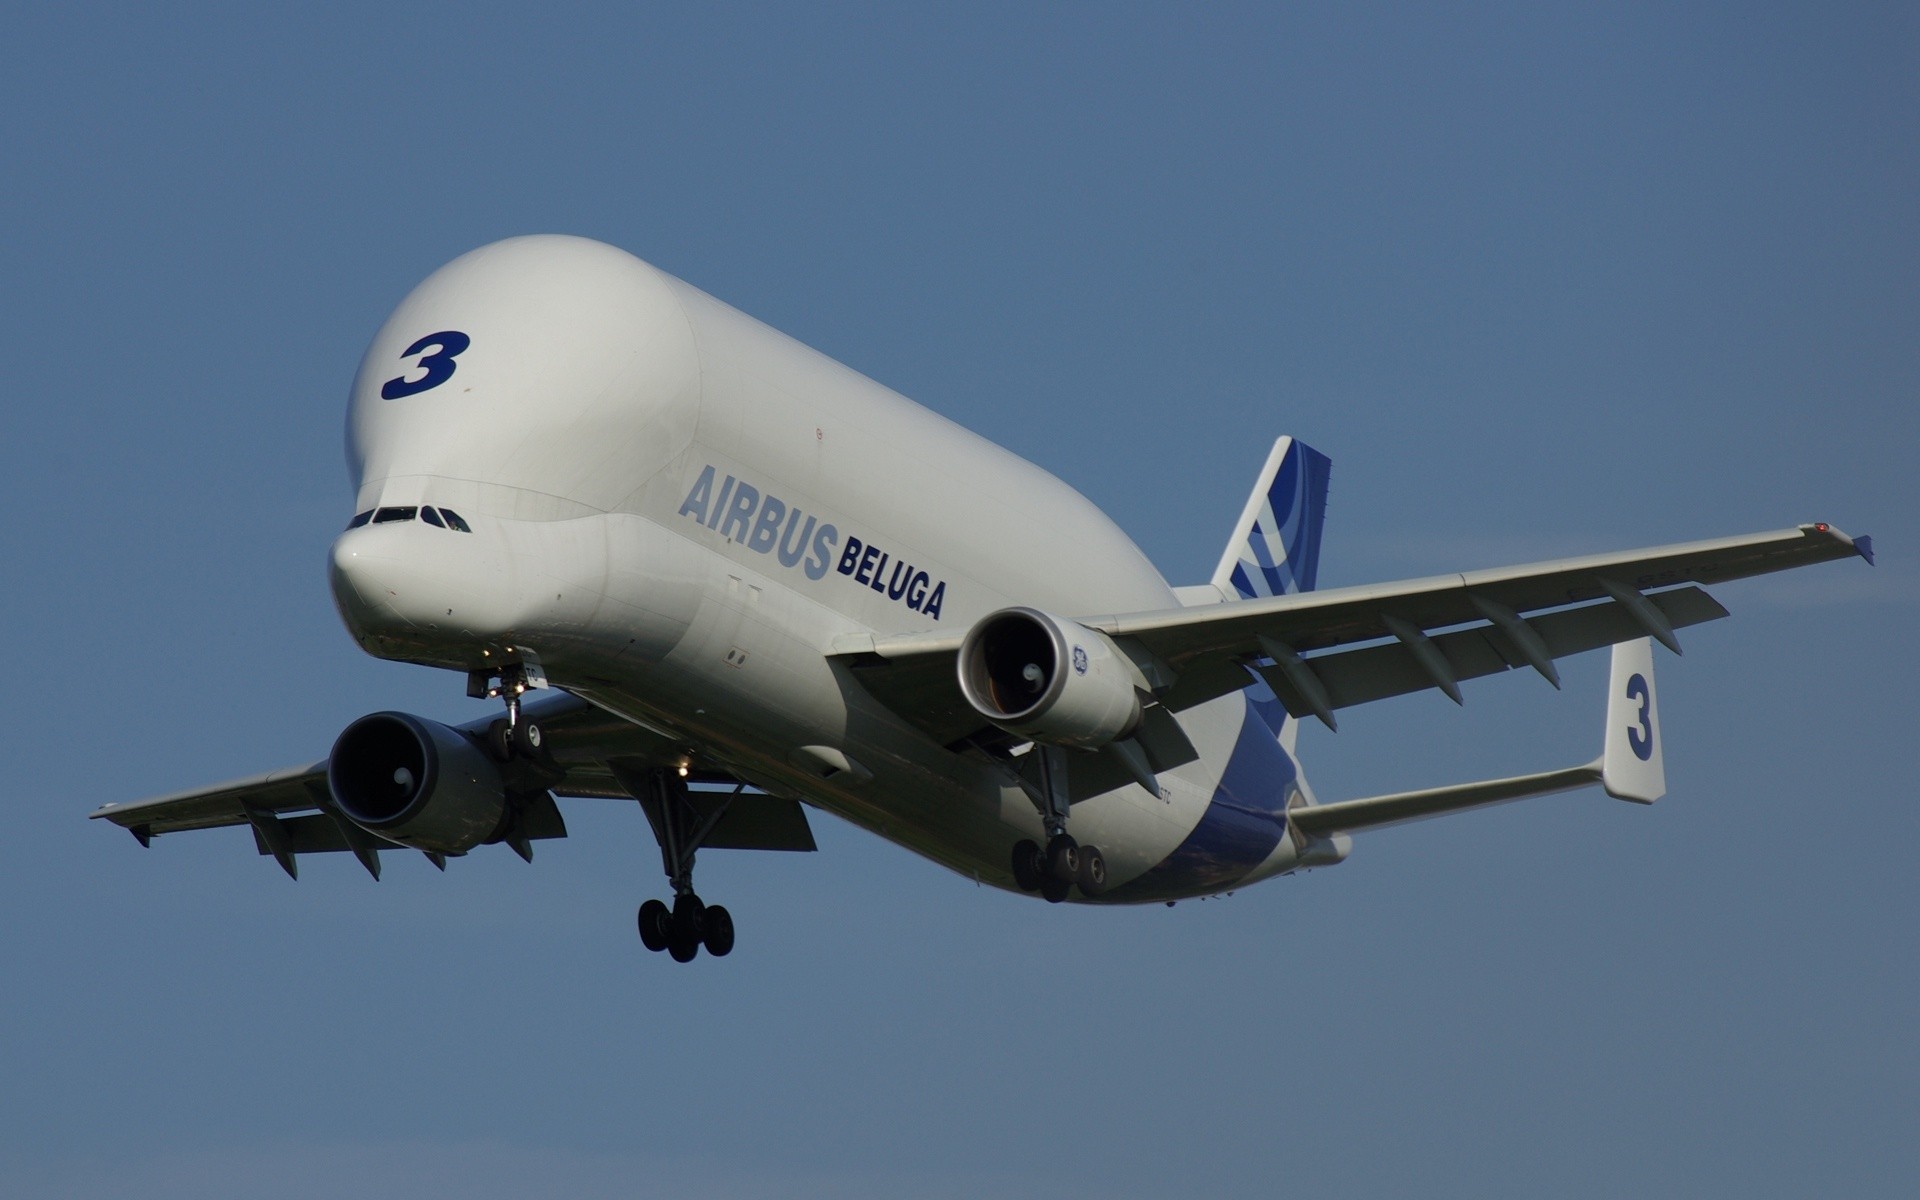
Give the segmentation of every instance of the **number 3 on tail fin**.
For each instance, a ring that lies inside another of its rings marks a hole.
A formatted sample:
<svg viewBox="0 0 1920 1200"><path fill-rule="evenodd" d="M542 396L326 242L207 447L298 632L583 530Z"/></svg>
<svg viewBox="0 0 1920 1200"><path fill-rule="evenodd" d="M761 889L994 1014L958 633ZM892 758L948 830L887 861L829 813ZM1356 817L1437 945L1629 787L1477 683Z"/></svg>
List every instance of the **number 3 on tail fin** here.
<svg viewBox="0 0 1920 1200"><path fill-rule="evenodd" d="M1616 644L1613 648L1605 746L1603 756L1603 783L1608 795L1648 805L1664 795L1665 781L1650 638Z"/></svg>

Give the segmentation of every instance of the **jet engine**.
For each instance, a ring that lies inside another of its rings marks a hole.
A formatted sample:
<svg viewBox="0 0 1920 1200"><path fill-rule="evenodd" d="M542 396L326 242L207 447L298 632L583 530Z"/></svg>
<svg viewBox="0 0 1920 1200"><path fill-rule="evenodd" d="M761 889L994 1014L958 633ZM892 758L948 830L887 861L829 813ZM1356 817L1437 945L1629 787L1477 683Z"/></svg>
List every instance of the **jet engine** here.
<svg viewBox="0 0 1920 1200"><path fill-rule="evenodd" d="M1071 748L1094 749L1130 735L1142 719L1141 701L1134 682L1137 670L1107 636L1078 624L1032 608L1019 607L1000 610L981 619L964 638L958 654L959 684L971 707L1000 728L1033 740Z"/></svg>
<svg viewBox="0 0 1920 1200"><path fill-rule="evenodd" d="M497 763L476 744L454 728L399 712L379 712L351 723L334 742L326 777L335 808L352 822L388 840L423 850L449 854L461 854L500 835L510 816L506 785Z"/></svg>

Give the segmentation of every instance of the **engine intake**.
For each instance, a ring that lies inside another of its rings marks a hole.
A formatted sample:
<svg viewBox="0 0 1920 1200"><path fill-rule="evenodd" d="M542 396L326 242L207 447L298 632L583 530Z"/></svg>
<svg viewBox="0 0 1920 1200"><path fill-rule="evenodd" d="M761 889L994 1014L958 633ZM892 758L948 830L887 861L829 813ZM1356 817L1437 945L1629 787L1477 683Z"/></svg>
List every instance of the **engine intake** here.
<svg viewBox="0 0 1920 1200"><path fill-rule="evenodd" d="M965 635L958 656L959 683L967 700L978 713L1001 728L1026 738L1061 746L1094 749L1129 735L1139 724L1142 712L1131 663L1106 635L1036 609L1019 607L1001 610L984 617Z"/></svg>
<svg viewBox="0 0 1920 1200"><path fill-rule="evenodd" d="M423 850L459 855L498 836L510 819L505 782L497 764L467 737L448 726L395 711L368 715L349 725L335 742L328 762L328 784L335 809L354 823L386 839Z"/></svg>

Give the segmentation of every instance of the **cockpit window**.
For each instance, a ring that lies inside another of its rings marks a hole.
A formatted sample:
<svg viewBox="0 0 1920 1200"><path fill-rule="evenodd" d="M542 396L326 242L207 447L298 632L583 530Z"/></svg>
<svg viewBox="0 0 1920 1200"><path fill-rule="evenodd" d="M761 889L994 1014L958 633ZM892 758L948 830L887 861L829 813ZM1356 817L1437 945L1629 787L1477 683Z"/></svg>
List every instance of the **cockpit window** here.
<svg viewBox="0 0 1920 1200"><path fill-rule="evenodd" d="M419 519L434 526L470 534L471 528L458 514L449 509L426 506L390 506L357 513L346 528L352 529L367 525L397 522L408 522Z"/></svg>

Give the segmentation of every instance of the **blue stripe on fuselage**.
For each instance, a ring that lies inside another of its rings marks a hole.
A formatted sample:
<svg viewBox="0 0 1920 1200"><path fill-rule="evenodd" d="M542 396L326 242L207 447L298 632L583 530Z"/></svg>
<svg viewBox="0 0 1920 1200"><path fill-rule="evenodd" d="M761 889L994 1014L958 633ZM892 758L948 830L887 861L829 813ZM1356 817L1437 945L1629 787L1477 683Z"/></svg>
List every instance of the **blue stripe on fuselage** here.
<svg viewBox="0 0 1920 1200"><path fill-rule="evenodd" d="M1269 857L1286 834L1285 809L1297 777L1297 768L1249 697L1238 736L1205 814L1183 842L1164 860L1135 879L1104 894L1103 900L1127 903L1180 898L1214 893L1233 887Z"/></svg>

